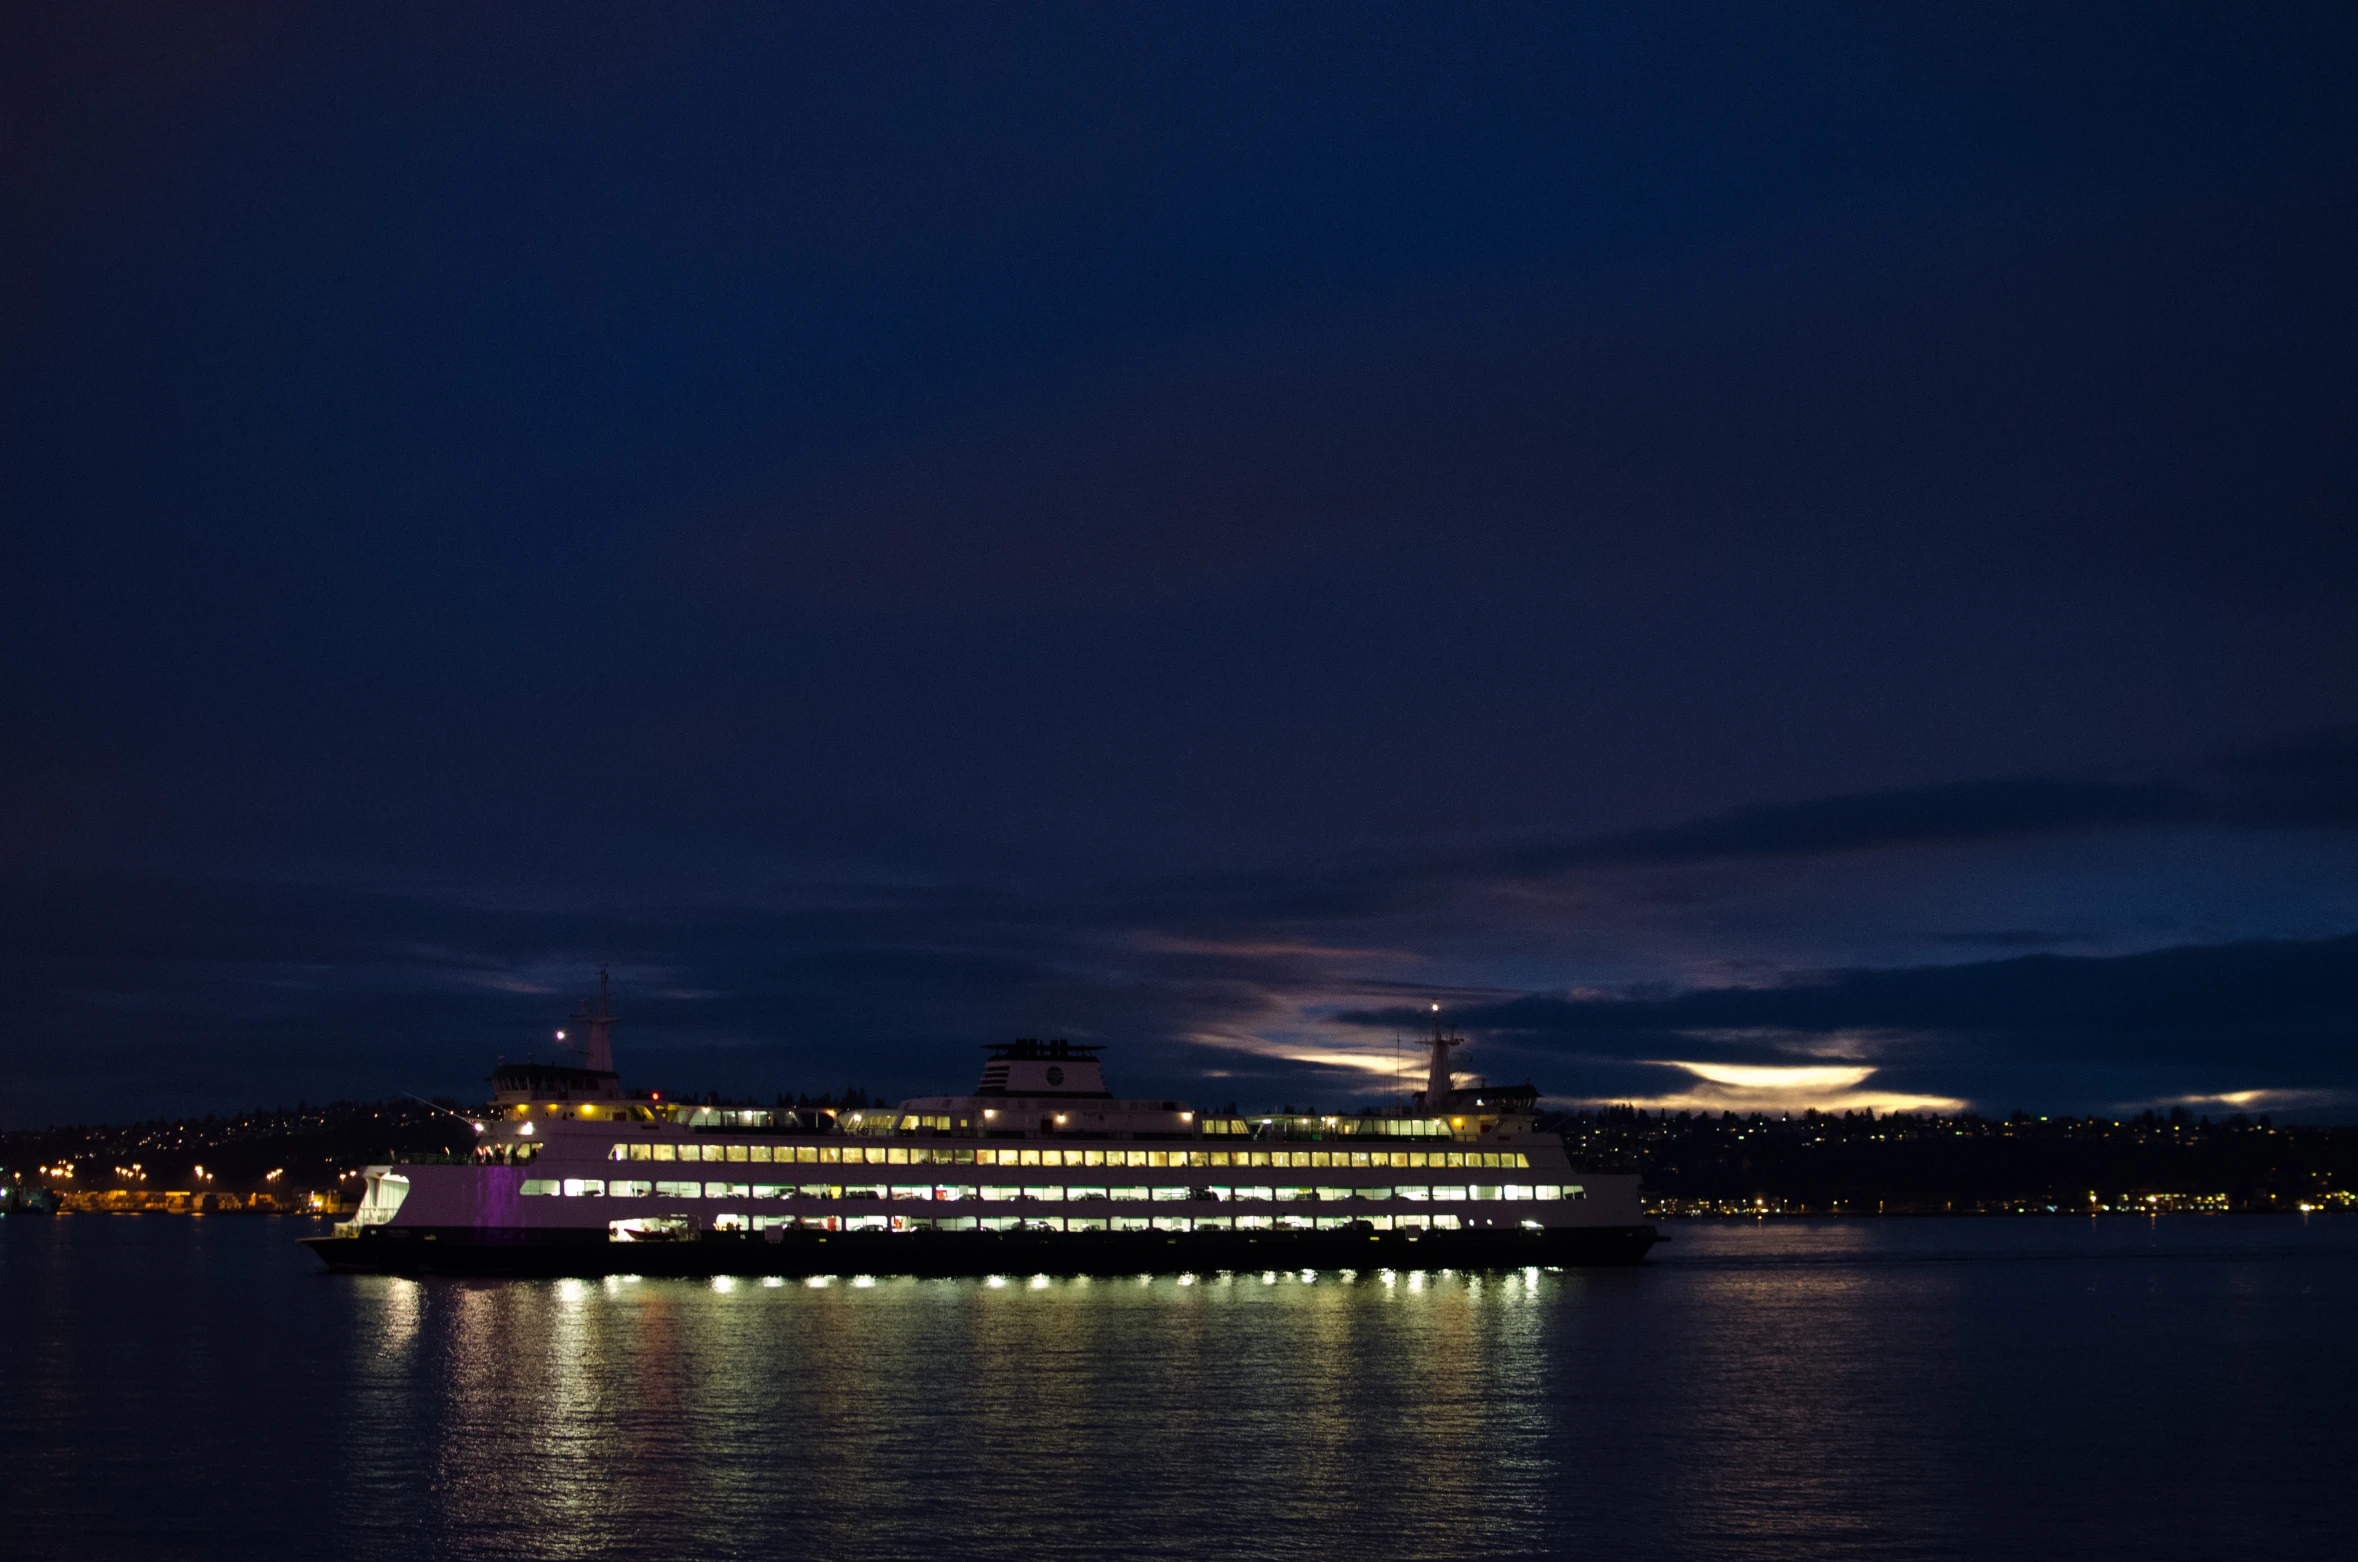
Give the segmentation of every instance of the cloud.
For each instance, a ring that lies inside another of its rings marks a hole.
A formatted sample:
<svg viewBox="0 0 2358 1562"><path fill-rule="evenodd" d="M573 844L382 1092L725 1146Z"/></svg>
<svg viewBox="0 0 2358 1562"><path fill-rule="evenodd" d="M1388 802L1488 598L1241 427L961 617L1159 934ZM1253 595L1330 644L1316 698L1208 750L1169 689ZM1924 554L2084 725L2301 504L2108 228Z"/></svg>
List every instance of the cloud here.
<svg viewBox="0 0 2358 1562"><path fill-rule="evenodd" d="M2186 800L2234 796L2245 821L2303 821L2282 859L2318 885L2329 926L2343 857L2323 855L2315 826L2349 749L2338 739L2280 745L2168 784L1935 788L1733 814L1557 853L1543 878L1529 853L1465 851L1090 885L783 880L757 901L721 891L696 900L187 879L14 878L0 893L0 946L16 1000L14 1032L0 1052L12 1113L107 1110L125 1086L227 1107L279 1095L473 1089L489 1060L539 1045L601 962L615 966L631 1077L673 1088L935 1090L970 1073L976 1042L1021 1033L1112 1041L1123 1087L1170 1095L1215 1072L1241 1097L1375 1096L1398 1088L1389 1031L1417 1034L1438 1002L1478 1043L1461 1066L1499 1080L1529 1076L1553 1097L1703 1110L1879 1109L1967 1100L1989 1109L2085 1110L2147 1100L2221 1101L2257 1089L2311 1114L2358 1087L2358 939L2181 937L2136 953L2102 953L2104 942L2172 928L2075 858L1999 885L1984 938L1926 927L1913 946L1932 958L1889 964L1844 960L1851 925L1910 916L1976 882L2010 830L2085 837L2204 817L2209 852L2247 860L2229 809ZM1902 842L1935 846L1881 902L1864 863ZM2284 916L2284 873L2269 856L2250 872L2268 918ZM2076 927L2051 915L2066 891L2104 917ZM2141 838L2120 859L2146 873L2156 854ZM1753 943L1745 918L1773 927L1783 946ZM2013 955L2035 938L2078 948ZM1795 898L1807 886L1840 921ZM2011 955L1954 962L1956 949Z"/></svg>
<svg viewBox="0 0 2358 1562"><path fill-rule="evenodd" d="M1755 1069L1742 1071L1744 1079L1715 1078L1705 1070L1712 1066L1673 1063L1664 1066L1691 1070L1696 1082L1683 1088L1603 1097L1555 1098L1589 1106L1632 1106L1648 1110L1777 1117L1799 1115L1811 1109L1826 1113L1959 1112L1971 1103L1955 1096L1881 1089L1868 1085L1875 1070L1785 1070L1796 1077L1782 1080L1766 1077L1777 1071Z"/></svg>
<svg viewBox="0 0 2358 1562"><path fill-rule="evenodd" d="M2125 1112L2147 1109L2175 1107L2249 1113L2312 1113L2320 1110L2345 1106L2358 1098L2358 1093L2345 1090L2295 1089L2248 1089L2205 1094L2189 1094L2125 1103L2118 1109Z"/></svg>
<svg viewBox="0 0 2358 1562"><path fill-rule="evenodd" d="M2024 776L1855 795L1742 809L1666 829L1629 832L1594 841L1531 847L1501 854L1494 860L1509 873L1538 876L1574 868L1675 864L1769 856L1801 856L1902 846L1957 843L2196 820L2204 815L2199 795L2171 783L2117 784Z"/></svg>
<svg viewBox="0 0 2358 1562"><path fill-rule="evenodd" d="M1745 1065L1706 1063L1670 1060L1664 1066L1682 1069L1709 1083L1749 1090L1792 1092L1843 1090L1858 1084L1875 1073L1872 1067Z"/></svg>
<svg viewBox="0 0 2358 1562"><path fill-rule="evenodd" d="M1957 1097L1871 1088L1869 1083L1878 1071L1872 1066L1748 1065L1669 1060L1654 1066L1684 1071L1694 1082L1678 1089L1590 1100L1591 1105L1634 1105L1643 1109L1787 1116L1813 1109L1825 1112L1956 1112L1968 1104Z"/></svg>

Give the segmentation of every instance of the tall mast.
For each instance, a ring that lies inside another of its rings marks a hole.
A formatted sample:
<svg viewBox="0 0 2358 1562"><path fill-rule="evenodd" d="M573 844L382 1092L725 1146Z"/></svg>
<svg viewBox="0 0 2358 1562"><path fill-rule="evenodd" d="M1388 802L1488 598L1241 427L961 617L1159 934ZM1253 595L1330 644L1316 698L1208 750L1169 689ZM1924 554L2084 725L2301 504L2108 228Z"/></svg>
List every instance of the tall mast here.
<svg viewBox="0 0 2358 1562"><path fill-rule="evenodd" d="M585 1068L595 1072L614 1072L610 1033L613 1018L608 1007L608 970L603 964L600 969L597 1005L594 1013L586 1005L572 1017L586 1026L587 1037L583 1048Z"/></svg>
<svg viewBox="0 0 2358 1562"><path fill-rule="evenodd" d="M1431 1043L1432 1050L1425 1096L1425 1111L1437 1114L1446 1110L1454 1085L1449 1063L1449 1050L1462 1044L1464 1038L1446 1035L1440 1019L1440 1007L1437 1003L1432 1006L1435 1017L1435 1027Z"/></svg>

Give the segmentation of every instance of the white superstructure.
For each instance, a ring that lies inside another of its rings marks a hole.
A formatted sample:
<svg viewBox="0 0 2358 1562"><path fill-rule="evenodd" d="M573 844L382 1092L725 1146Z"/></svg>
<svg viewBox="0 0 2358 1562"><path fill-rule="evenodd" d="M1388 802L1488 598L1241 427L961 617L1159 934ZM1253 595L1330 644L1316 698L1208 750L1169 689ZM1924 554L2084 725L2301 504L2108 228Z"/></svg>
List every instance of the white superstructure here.
<svg viewBox="0 0 2358 1562"><path fill-rule="evenodd" d="M1106 1088L1096 1046L1024 1040L994 1046L972 1095L911 1098L890 1109L816 1110L625 1099L613 1070L603 994L596 1012L576 1017L590 1027L585 1067L510 1064L494 1074L495 1104L480 1117L473 1157L372 1167L353 1228L411 1228L423 1235L507 1234L621 1241L672 1240L710 1233L873 1232L1333 1231L1418 1232L1639 1226L1638 1178L1574 1171L1560 1137L1535 1130L1535 1090L1457 1089L1447 1066L1454 1039L1435 1031L1429 1087L1412 1111L1329 1116L1200 1114L1184 1101L1117 1098Z"/></svg>

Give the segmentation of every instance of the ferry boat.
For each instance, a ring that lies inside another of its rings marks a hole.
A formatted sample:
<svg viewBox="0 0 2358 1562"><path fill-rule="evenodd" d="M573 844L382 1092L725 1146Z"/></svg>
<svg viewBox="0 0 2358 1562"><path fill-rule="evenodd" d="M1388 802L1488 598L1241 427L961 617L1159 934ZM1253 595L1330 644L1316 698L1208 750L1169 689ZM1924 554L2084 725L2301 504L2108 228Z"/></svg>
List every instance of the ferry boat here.
<svg viewBox="0 0 2358 1562"><path fill-rule="evenodd" d="M355 1216L307 1243L332 1269L383 1272L584 1275L1120 1273L1360 1267L1425 1269L1638 1262L1658 1236L1641 1212L1637 1176L1576 1170L1560 1136L1536 1128L1536 1088L1458 1087L1449 1064L1457 1039L1435 1025L1426 1090L1401 1112L1355 1115L1202 1113L1184 1101L1116 1098L1105 1084L1097 1045L1027 1039L991 1045L976 1090L858 1111L680 1102L624 1095L613 1062L603 974L597 1004L574 1017L586 1030L578 1064L505 1064L492 1075L493 1101L473 1117L474 1153L369 1166Z"/></svg>

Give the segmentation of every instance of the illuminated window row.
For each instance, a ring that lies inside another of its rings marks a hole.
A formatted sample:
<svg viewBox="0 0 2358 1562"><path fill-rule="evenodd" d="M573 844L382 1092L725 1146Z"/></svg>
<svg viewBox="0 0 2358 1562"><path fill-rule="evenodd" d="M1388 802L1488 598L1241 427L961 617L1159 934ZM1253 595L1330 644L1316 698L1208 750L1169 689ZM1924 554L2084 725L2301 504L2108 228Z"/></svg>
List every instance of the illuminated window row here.
<svg viewBox="0 0 2358 1562"><path fill-rule="evenodd" d="M1451 1124L1441 1118L1289 1118L1250 1120L1241 1118L1207 1117L1200 1122L1200 1131L1207 1136L1250 1136L1259 1129L1279 1124L1288 1133L1306 1135L1322 1134L1381 1138L1450 1137Z"/></svg>
<svg viewBox="0 0 2358 1562"><path fill-rule="evenodd" d="M1250 1167L1321 1169L1528 1169L1529 1161L1525 1152L1476 1151L1179 1150L1018 1148L966 1148L909 1146L629 1143L613 1145L610 1159L653 1162L684 1161L827 1165L966 1165L1056 1168L1179 1168Z"/></svg>
<svg viewBox="0 0 2358 1562"><path fill-rule="evenodd" d="M1582 1186L1549 1184L1427 1184L1362 1187L1279 1185L1147 1186L872 1184L799 1184L579 1179L527 1179L520 1190L527 1196L707 1199L860 1199L900 1201L1060 1202L1340 1202L1355 1200L1382 1202L1549 1201L1586 1198Z"/></svg>
<svg viewBox="0 0 2358 1562"><path fill-rule="evenodd" d="M1355 1215L1244 1214L1209 1216L1135 1215L1074 1216L1066 1215L954 1216L884 1215L781 1215L725 1213L713 1217L712 1230L764 1233L784 1229L836 1232L853 1231L1134 1232L1291 1231L1370 1229L1378 1231L1462 1230L1465 1220L1453 1213L1379 1213ZM626 1240L638 1234L641 1220L611 1222L615 1236Z"/></svg>

